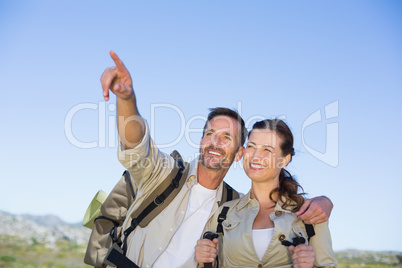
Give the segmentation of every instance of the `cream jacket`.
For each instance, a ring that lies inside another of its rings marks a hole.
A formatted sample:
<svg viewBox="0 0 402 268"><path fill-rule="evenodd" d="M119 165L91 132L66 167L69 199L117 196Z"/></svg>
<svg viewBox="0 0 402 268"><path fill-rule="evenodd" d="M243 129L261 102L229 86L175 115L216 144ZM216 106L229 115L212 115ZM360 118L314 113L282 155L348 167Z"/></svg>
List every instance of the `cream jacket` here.
<svg viewBox="0 0 402 268"><path fill-rule="evenodd" d="M219 237L219 267L223 267L227 268L232 267L292 267L292 263L291 254L287 247L281 244L281 240L287 240L291 242L293 237L298 236L302 236L308 240L306 230L303 222L297 218L295 214L287 210L282 209L279 202L270 216L275 225L274 235L261 262L255 252L252 237L252 227L254 220L258 213L259 209L259 202L255 199L250 199L250 192L240 199L226 202L210 220L207 224L207 228L211 231L216 232L218 215L224 206L230 207L225 221L223 221L223 233ZM316 235L312 237L309 244L313 246L315 253L315 267L336 267L337 264L334 255L330 233L328 227L328 222L320 224L314 225Z"/></svg>

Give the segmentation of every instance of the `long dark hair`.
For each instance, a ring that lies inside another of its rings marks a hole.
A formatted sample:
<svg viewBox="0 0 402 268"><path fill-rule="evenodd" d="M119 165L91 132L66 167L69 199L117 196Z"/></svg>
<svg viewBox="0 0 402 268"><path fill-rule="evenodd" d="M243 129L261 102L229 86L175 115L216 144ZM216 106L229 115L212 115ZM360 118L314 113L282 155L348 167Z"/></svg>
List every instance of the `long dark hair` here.
<svg viewBox="0 0 402 268"><path fill-rule="evenodd" d="M298 211L304 202L304 195L306 194L301 186L284 167L280 170L279 181L279 186L270 192L270 199L273 200L272 196L277 193L278 199L285 203L283 203L282 208L285 209L292 207L291 210L294 212ZM254 124L251 131L248 134L248 138L254 129L267 129L275 132L282 139L282 143L280 146L284 157L290 154L291 156L290 162L295 154L293 146L294 139L291 131L285 122L279 119L268 119L259 121ZM295 201L295 205L291 204Z"/></svg>

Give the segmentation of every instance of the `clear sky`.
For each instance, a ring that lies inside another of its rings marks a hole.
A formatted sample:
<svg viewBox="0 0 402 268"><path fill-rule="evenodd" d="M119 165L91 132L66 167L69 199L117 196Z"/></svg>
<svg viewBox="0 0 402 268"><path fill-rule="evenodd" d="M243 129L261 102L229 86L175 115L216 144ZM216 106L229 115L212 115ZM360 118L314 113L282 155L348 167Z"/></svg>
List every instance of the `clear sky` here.
<svg viewBox="0 0 402 268"><path fill-rule="evenodd" d="M132 74L140 111L151 126L156 143L167 153L177 148L186 159L195 157L200 136L199 130L210 107L223 106L238 109L250 128L254 119L278 117L285 119L294 132L296 155L288 168L298 179L309 196L328 195L335 205L330 221L334 249L395 250L402 251L402 241L399 234L402 217L400 206L402 183L399 169L401 165L402 67L402 2L396 0L262 1L83 1L0 1L0 46L1 128L0 209L17 214L28 213L40 215L54 214L69 222L81 221L88 204L99 189L110 192L124 170L116 159L115 101L103 102L99 78L103 70L113 64L108 52L115 50ZM245 194L251 184L239 164L228 173L227 182Z"/></svg>

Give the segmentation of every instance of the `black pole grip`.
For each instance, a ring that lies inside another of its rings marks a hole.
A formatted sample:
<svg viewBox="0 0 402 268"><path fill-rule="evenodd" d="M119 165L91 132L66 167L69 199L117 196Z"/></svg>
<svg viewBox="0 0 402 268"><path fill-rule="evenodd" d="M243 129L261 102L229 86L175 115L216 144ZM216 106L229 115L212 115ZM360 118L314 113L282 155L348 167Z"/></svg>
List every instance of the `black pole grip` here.
<svg viewBox="0 0 402 268"><path fill-rule="evenodd" d="M203 237L204 239L208 239L212 241L214 238L218 238L219 235L215 233L208 231L204 233ZM212 268L212 263L204 263L204 268Z"/></svg>

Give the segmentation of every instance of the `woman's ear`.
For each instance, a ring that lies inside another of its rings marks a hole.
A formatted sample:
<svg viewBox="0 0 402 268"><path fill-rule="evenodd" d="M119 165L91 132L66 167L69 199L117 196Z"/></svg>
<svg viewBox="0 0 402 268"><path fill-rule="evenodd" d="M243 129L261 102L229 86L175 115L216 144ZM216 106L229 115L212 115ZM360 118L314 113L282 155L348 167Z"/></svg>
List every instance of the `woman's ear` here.
<svg viewBox="0 0 402 268"><path fill-rule="evenodd" d="M284 160L282 161L281 162L281 168L282 168L286 167L289 163L291 159L291 154L289 154L282 158Z"/></svg>
<svg viewBox="0 0 402 268"><path fill-rule="evenodd" d="M242 145L238 150L235 156L235 160L236 162L242 159L244 152L244 148Z"/></svg>

